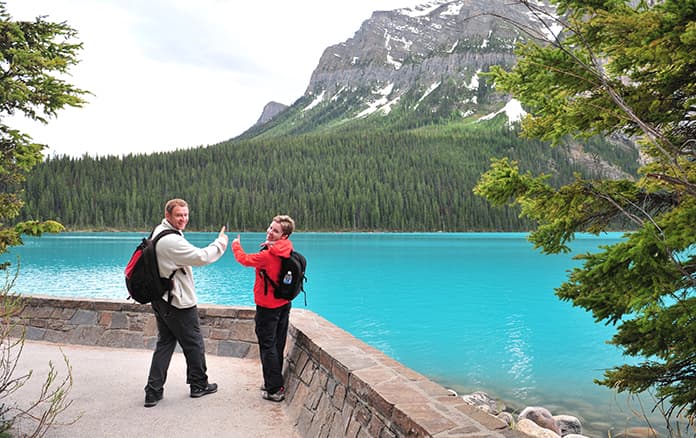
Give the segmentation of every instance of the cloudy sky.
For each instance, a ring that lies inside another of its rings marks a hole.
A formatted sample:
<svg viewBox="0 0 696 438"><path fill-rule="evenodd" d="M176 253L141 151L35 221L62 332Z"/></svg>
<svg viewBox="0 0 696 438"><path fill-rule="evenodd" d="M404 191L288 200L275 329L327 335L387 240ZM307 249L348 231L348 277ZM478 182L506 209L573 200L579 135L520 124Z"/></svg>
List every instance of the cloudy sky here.
<svg viewBox="0 0 696 438"><path fill-rule="evenodd" d="M373 11L397 9L428 2L424 0L355 0L340 2L321 0L270 0L257 2L232 0L7 0L6 7L13 19L31 20L40 15L51 21L66 22L77 31L84 48L69 80L74 86L91 91L86 107L64 109L47 126L15 118L11 125L30 134L34 140L49 146L44 153L52 155L118 155L172 150L209 145L237 136L256 122L267 102L276 101L289 105L303 95L324 48L351 38Z"/></svg>

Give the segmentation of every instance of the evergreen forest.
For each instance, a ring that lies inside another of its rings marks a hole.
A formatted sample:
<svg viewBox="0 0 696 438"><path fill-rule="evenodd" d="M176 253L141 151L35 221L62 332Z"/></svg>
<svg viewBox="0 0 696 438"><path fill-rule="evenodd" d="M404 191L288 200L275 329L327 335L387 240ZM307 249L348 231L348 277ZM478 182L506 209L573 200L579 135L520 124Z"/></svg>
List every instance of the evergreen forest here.
<svg viewBox="0 0 696 438"><path fill-rule="evenodd" d="M69 230L149 230L162 219L164 202L175 197L186 199L191 212L190 230L212 231L227 223L231 231L263 231L274 214L288 214L295 218L300 231L513 231L530 229L531 224L519 218L517 209L493 207L484 199L473 194L472 189L482 173L489 169L491 157L507 157L519 161L521 168L536 173L548 173L552 184L568 182L576 171L586 176L589 171L570 164L565 146L552 148L546 143L518 138L518 133L499 121L494 125L472 127L464 124L432 125L409 130L381 128L364 124L338 131L266 138L236 139L205 147L149 155L60 157L50 157L36 167L27 178L23 195L26 203L19 220L58 220ZM584 147L634 174L637 166L637 153L618 150L606 141L591 141Z"/></svg>

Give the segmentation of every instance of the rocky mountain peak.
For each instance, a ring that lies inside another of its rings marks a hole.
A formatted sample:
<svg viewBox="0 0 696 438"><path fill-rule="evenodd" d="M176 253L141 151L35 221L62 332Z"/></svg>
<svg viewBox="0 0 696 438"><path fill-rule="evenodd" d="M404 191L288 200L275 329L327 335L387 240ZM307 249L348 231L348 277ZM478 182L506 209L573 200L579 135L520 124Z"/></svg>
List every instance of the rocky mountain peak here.
<svg viewBox="0 0 696 438"><path fill-rule="evenodd" d="M255 125L262 125L273 119L277 115L286 109L288 106L284 104L273 101L271 101L264 106L262 113Z"/></svg>
<svg viewBox="0 0 696 438"><path fill-rule="evenodd" d="M434 92L445 83L449 83L448 94L457 89L459 102L457 109L463 114L479 112L486 86L479 78L479 73L488 70L491 65L511 65L514 61L513 47L524 35L510 21L540 29L539 23L534 20L527 8L521 5L511 5L503 0L437 0L411 8L374 12L370 19L366 20L351 39L326 48L311 78L304 96L314 99L307 109L315 108L320 102L342 102L353 101L356 93L361 94L362 108L352 107L353 115L364 115L372 109L388 113L400 98L410 92L422 97ZM505 16L509 21L501 20L498 16ZM505 104L498 99L499 108Z"/></svg>

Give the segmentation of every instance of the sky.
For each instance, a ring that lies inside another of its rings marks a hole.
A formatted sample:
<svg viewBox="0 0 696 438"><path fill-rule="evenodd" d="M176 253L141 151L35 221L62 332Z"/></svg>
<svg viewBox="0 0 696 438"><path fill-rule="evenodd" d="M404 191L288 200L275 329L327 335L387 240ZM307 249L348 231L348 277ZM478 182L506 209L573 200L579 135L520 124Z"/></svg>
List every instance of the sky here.
<svg viewBox="0 0 696 438"><path fill-rule="evenodd" d="M65 22L77 31L84 48L78 55L80 63L72 68L66 80L77 87L91 92L84 107L63 109L46 125L15 116L5 122L32 136L35 142L46 144L45 155L98 156L161 152L215 144L241 134L258 120L266 104L272 101L290 105L303 95L313 72L325 48L350 39L373 11L415 6L428 0L354 0L343 2L320 0L270 0L257 2L232 0L6 0L6 7L13 20L33 20L39 15L52 22Z"/></svg>

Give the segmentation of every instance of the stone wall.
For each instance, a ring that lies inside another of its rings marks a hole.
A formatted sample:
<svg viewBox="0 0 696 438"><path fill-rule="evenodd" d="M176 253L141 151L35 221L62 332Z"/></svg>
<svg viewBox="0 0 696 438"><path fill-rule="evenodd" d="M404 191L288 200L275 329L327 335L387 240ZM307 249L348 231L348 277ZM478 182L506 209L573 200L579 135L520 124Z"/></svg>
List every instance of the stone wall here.
<svg viewBox="0 0 696 438"><path fill-rule="evenodd" d="M285 363L286 385L286 410L302 437L376 437L523 437L500 420L477 409L433 382L352 336L311 311L293 308ZM54 342L124 348L153 349L157 338L156 322L150 306L127 302L67 299L41 296L30 296L20 316L28 339ZM258 352L254 330L254 308L199 305L201 325L208 354L258 359Z"/></svg>
<svg viewBox="0 0 696 438"><path fill-rule="evenodd" d="M26 304L20 316L26 329L26 338L31 340L121 348L154 349L157 338L156 320L150 306L127 301L85 300L69 299L44 296L26 296ZM202 305L199 310L202 333L205 339L206 351L210 354L243 358L258 358L258 350L254 328L254 318L255 312L254 308Z"/></svg>

